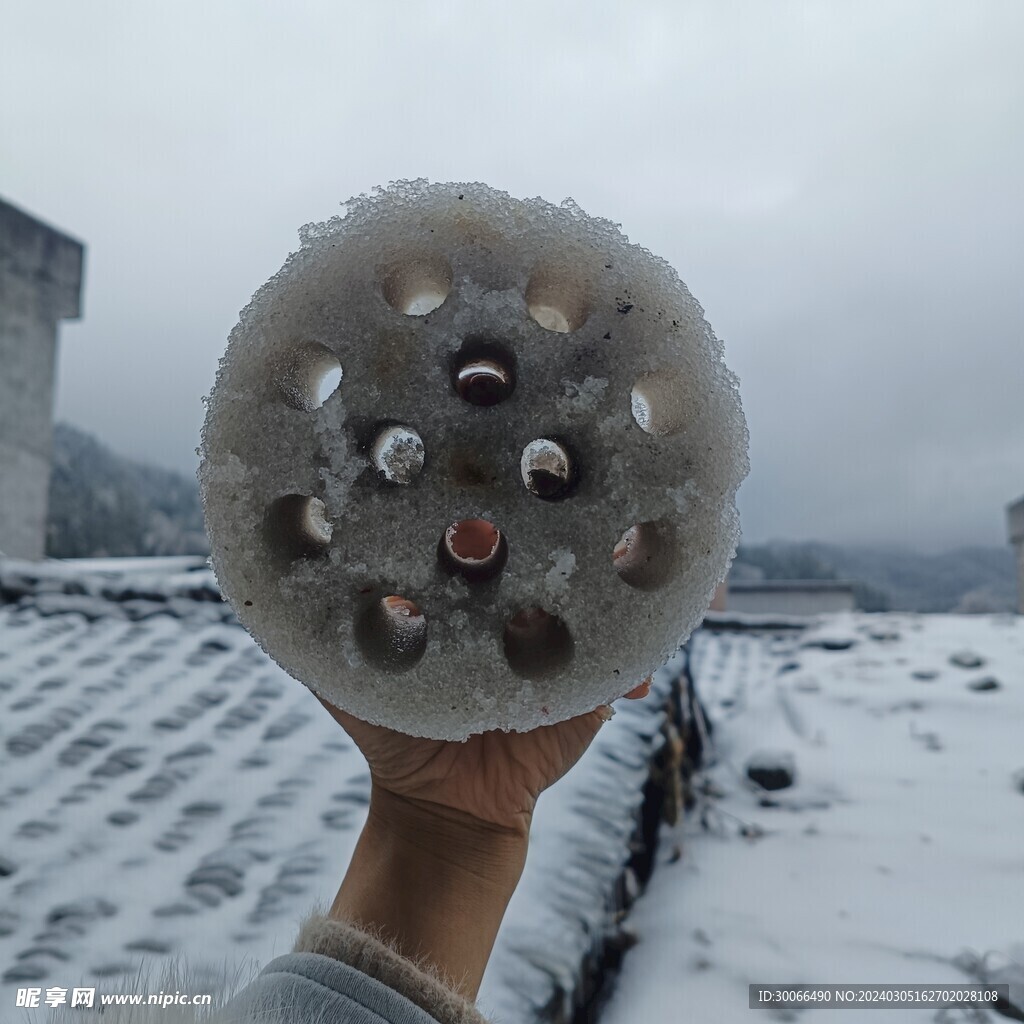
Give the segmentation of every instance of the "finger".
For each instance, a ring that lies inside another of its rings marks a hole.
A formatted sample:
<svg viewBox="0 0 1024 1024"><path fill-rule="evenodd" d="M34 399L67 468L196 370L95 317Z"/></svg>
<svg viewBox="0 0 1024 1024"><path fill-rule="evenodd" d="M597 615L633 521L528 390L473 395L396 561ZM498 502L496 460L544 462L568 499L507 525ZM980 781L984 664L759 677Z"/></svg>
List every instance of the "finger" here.
<svg viewBox="0 0 1024 1024"><path fill-rule="evenodd" d="M627 699L641 699L646 697L650 692L652 684L652 676L649 676L636 687L623 696Z"/></svg>

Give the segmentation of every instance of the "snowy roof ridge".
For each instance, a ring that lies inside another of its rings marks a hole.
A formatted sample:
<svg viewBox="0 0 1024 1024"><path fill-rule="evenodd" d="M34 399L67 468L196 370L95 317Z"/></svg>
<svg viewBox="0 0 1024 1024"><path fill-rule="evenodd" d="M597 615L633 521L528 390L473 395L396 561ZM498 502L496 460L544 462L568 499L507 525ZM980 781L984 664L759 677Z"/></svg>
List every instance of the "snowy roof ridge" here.
<svg viewBox="0 0 1024 1024"><path fill-rule="evenodd" d="M233 613L225 604L214 577L200 555L170 558L53 560L34 562L9 559L0 560L0 604L14 604L44 616L63 613L79 613L91 620L107 617L126 618L135 622L157 614L168 614L181 619L198 615L210 621L235 621Z"/></svg>
<svg viewBox="0 0 1024 1024"><path fill-rule="evenodd" d="M703 627L711 631L732 630L768 631L781 630L791 630L800 631L816 625L821 621L822 616L805 616L771 612L714 611L710 610L705 613Z"/></svg>

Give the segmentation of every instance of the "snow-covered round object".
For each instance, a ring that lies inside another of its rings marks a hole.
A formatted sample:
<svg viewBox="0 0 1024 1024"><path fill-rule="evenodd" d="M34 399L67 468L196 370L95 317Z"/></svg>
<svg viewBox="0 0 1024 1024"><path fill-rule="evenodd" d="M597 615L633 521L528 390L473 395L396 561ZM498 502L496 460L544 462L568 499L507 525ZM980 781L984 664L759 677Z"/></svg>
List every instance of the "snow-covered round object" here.
<svg viewBox="0 0 1024 1024"><path fill-rule="evenodd" d="M481 184L436 184L400 182L349 202L346 215L301 229L301 247L255 295L232 332L208 404L202 443L201 487L216 576L243 625L282 667L328 701L364 720L421 736L458 740L487 729L524 730L568 718L621 696L662 664L698 624L735 551L739 531L734 495L747 470L746 429L736 384L701 309L667 263L628 241L612 222L587 217L575 204L516 199Z"/></svg>

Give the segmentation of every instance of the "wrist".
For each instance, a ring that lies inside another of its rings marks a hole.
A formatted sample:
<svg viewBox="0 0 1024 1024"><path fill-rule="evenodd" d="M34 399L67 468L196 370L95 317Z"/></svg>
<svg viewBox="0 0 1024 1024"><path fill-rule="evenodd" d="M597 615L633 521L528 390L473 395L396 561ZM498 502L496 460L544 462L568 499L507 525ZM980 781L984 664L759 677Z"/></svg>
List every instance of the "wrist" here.
<svg viewBox="0 0 1024 1024"><path fill-rule="evenodd" d="M531 816L524 814L507 824L499 824L448 805L404 795L374 784L372 788L367 820L367 825L395 838L423 848L425 853L442 856L456 863L467 862L473 866L485 866L488 861L496 859L502 864L522 850L523 857L528 844Z"/></svg>
<svg viewBox="0 0 1024 1024"><path fill-rule="evenodd" d="M503 829L454 809L405 797L374 787L367 819L346 875L329 915L377 935L408 959L427 962L468 998L474 998L505 909L522 873L527 851L528 829Z"/></svg>

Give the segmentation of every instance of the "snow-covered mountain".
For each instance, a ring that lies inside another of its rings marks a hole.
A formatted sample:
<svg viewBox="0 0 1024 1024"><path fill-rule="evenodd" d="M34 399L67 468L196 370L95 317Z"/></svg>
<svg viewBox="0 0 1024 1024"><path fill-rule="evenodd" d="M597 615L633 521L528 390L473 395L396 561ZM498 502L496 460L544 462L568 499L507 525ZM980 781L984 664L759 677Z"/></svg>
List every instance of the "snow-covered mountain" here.
<svg viewBox="0 0 1024 1024"><path fill-rule="evenodd" d="M202 554L208 551L196 481L174 472L121 457L88 434L66 424L56 424L47 531L47 554L54 558Z"/></svg>
<svg viewBox="0 0 1024 1024"><path fill-rule="evenodd" d="M868 611L893 610L974 613L1013 611L1016 606L1015 564L1011 547L964 547L936 554L925 554L899 546L848 546L810 542L777 542L741 546L735 571L750 579L750 569L766 579L848 579L860 584L859 605Z"/></svg>

